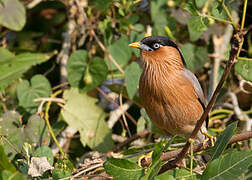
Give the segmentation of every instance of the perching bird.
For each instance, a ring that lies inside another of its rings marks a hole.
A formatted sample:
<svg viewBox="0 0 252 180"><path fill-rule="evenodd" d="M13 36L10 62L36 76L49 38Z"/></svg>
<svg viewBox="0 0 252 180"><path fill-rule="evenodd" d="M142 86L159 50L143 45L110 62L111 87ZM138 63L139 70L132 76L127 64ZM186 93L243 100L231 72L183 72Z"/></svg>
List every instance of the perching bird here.
<svg viewBox="0 0 252 180"><path fill-rule="evenodd" d="M167 135L177 135L189 138L197 122L204 111L206 101L204 97L202 89L195 75L186 68L185 61L180 51L175 43L166 37L158 36L150 36L143 39L139 42L135 42L128 45L140 49L141 59L144 65L139 84L139 93L143 106L153 123L162 131ZM207 123L207 120L196 137L201 142L205 139Z"/></svg>

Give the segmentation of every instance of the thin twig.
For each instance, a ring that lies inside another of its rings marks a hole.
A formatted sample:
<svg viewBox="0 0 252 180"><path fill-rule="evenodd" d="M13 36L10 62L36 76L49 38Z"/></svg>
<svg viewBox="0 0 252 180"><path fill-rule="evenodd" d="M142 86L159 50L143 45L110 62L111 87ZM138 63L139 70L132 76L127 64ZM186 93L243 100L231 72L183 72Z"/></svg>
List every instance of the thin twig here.
<svg viewBox="0 0 252 180"><path fill-rule="evenodd" d="M60 98L55 98L50 97L46 98L38 98L34 99L34 102L45 101L57 102L58 103L66 104L66 101L64 99Z"/></svg>

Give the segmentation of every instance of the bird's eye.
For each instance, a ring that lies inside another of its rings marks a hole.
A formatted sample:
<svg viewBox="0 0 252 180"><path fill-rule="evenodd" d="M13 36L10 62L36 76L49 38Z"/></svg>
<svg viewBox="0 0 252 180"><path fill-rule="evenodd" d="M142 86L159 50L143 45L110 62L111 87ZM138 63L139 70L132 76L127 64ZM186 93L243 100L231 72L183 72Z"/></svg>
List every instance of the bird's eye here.
<svg viewBox="0 0 252 180"><path fill-rule="evenodd" d="M161 47L162 46L158 43L156 43L152 46L156 49L157 49Z"/></svg>

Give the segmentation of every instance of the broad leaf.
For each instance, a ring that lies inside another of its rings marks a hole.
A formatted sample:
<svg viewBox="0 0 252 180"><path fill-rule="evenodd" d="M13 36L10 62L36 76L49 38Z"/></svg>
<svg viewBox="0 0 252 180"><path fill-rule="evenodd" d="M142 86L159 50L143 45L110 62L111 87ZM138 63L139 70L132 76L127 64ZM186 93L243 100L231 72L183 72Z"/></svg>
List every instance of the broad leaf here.
<svg viewBox="0 0 252 180"><path fill-rule="evenodd" d="M112 175L115 180L126 180L133 179L137 180L138 179L142 176L144 175L144 169L140 167L135 163L132 162L125 159L118 159L111 157L107 159L108 160L104 163L104 167L107 173L111 175Z"/></svg>
<svg viewBox="0 0 252 180"><path fill-rule="evenodd" d="M9 142L14 145L16 149L17 149L21 152L22 147L24 142L24 137L22 129L22 126L20 122L20 116L17 112L13 111L9 111L5 113L4 113L2 117L1 116L0 127L0 134L5 135ZM11 160L17 153L7 142L2 139L0 142L4 146L6 154Z"/></svg>
<svg viewBox="0 0 252 180"><path fill-rule="evenodd" d="M26 80L20 83L17 88L17 94L19 102L19 105L23 107L27 111L31 113L35 113L37 110L37 109L41 102L35 102L34 99L38 98L49 97L51 92L51 87L50 83L44 76L40 75L36 75L34 76L33 76L30 83Z"/></svg>
<svg viewBox="0 0 252 180"><path fill-rule="evenodd" d="M67 63L67 77L69 82L71 86L75 87L84 86L83 81L83 79L87 64L88 53L84 50L78 50L71 54L71 55Z"/></svg>
<svg viewBox="0 0 252 180"><path fill-rule="evenodd" d="M0 48L0 57L1 57L0 61L0 65L3 65L6 61L7 60L10 58L16 57L15 56L15 55L9 51L8 50L8 49L1 47Z"/></svg>
<svg viewBox="0 0 252 180"><path fill-rule="evenodd" d="M225 179L230 179L231 176L233 180L234 179L237 179L242 173L246 172L247 168L252 164L252 151L232 151L223 156L221 156L221 157L210 162L207 167L203 173L201 177L202 180L209 179L216 179L220 180Z"/></svg>
<svg viewBox="0 0 252 180"><path fill-rule="evenodd" d="M106 114L96 104L97 100L88 96L86 93L80 94L77 89L73 88L64 92L64 98L67 102L61 112L65 121L69 124L69 126L79 131L81 137L80 138L83 145L88 145L92 149L100 151L105 152L112 148L113 144L111 134L112 134L105 121Z"/></svg>
<svg viewBox="0 0 252 180"><path fill-rule="evenodd" d="M127 36L123 35L120 39L116 41L111 45L108 48L109 51L112 56L121 67L125 66L130 58L131 56L132 48L128 47L129 41ZM108 68L113 70L117 69L115 65L109 60L106 61Z"/></svg>
<svg viewBox="0 0 252 180"><path fill-rule="evenodd" d="M7 170L13 173L14 171L15 173L16 169L15 167L10 161L6 155L4 149L2 145L0 145L0 172L3 170Z"/></svg>
<svg viewBox="0 0 252 180"><path fill-rule="evenodd" d="M188 24L190 39L191 41L195 41L201 36L202 32L203 31L207 30L208 19L203 17L197 16L193 16L188 20Z"/></svg>
<svg viewBox="0 0 252 180"><path fill-rule="evenodd" d="M211 160L213 160L219 158L219 157L223 152L226 148L228 144L228 143L231 138L235 133L236 132L234 132L237 126L237 123L239 122L235 122L231 124L225 129L225 130L220 136L217 140L215 144L215 145L211 151L212 156Z"/></svg>
<svg viewBox="0 0 252 180"><path fill-rule="evenodd" d="M25 141L35 146L49 145L50 141L50 137L47 125L46 126L45 120L40 117L39 115L35 114L29 118L24 130L25 136Z"/></svg>
<svg viewBox="0 0 252 180"><path fill-rule="evenodd" d="M1 0L0 5L0 25L1 25L15 31L19 31L24 27L26 20L26 14L25 9L22 3L17 0Z"/></svg>
<svg viewBox="0 0 252 180"><path fill-rule="evenodd" d="M27 175L25 175L17 171L15 173L5 170L1 172L0 173L0 179L7 180L23 180L28 179Z"/></svg>
<svg viewBox="0 0 252 180"><path fill-rule="evenodd" d="M47 157L47 159L51 166L52 164L53 166L54 158L54 157L51 149L47 146L44 146L37 148L34 153L33 156L34 157L43 157L43 156Z"/></svg>
<svg viewBox="0 0 252 180"><path fill-rule="evenodd" d="M187 68L193 72L195 72L203 66L208 59L208 56L207 49L203 47L196 46L192 45L194 44L186 43L181 49L182 54L185 59L187 66Z"/></svg>
<svg viewBox="0 0 252 180"><path fill-rule="evenodd" d="M189 171L185 169L173 169L175 170L170 170L162 174L155 177L155 180L177 180L181 179L196 180L198 179L195 173L192 174L194 175L190 175L190 171Z"/></svg>
<svg viewBox="0 0 252 180"><path fill-rule="evenodd" d="M152 20L154 23L154 31L156 35L164 35L165 33L165 26L168 26L168 24L166 8L164 8L167 2L166 0L155 0L151 1L151 16Z"/></svg>
<svg viewBox="0 0 252 180"><path fill-rule="evenodd" d="M235 65L235 69L236 73L242 76L245 80L252 81L252 70L251 72L252 66L252 61L246 60L239 60Z"/></svg>
<svg viewBox="0 0 252 180"><path fill-rule="evenodd" d="M20 114L14 111L9 111L5 113L4 113L0 121L0 134L5 135L8 141L20 152L22 151L24 142L31 144L35 147L43 145L48 145L50 142L50 138L48 133L48 129L44 121L41 117L37 115L33 115L29 118L27 123L25 127L23 127L20 120L21 118ZM7 154L10 159L12 159L17 153L6 141L2 140L0 143L4 146L6 154Z"/></svg>
<svg viewBox="0 0 252 180"><path fill-rule="evenodd" d="M97 57L93 58L89 66L88 65L88 70L90 74L91 81L84 89L88 91L93 89L99 85L101 85L106 79L106 77L108 73L108 68L106 64L103 59L99 58L100 57Z"/></svg>
<svg viewBox="0 0 252 180"><path fill-rule="evenodd" d="M199 9L203 7L207 0L193 0L195 1L195 5L196 5L198 9L199 7Z"/></svg>
<svg viewBox="0 0 252 180"><path fill-rule="evenodd" d="M184 3L183 4L183 9L187 10L191 15L197 15L197 8L194 1L193 0L189 0Z"/></svg>
<svg viewBox="0 0 252 180"><path fill-rule="evenodd" d="M5 58L4 60L0 60L0 91L2 91L4 89L11 83L15 80L21 77L23 73L27 71L30 67L34 65L39 64L46 61L47 57L45 54L33 53L23 53L19 55L14 57L12 56L14 55L6 55L10 57L11 58Z"/></svg>
<svg viewBox="0 0 252 180"><path fill-rule="evenodd" d="M170 139L167 143L163 142L158 143L154 146L154 150L152 156L152 162L150 167L148 168L146 173L145 176L140 179L143 180L153 180L157 175L161 167L162 163L161 159L162 152L168 148L175 138L175 135L174 137Z"/></svg>
<svg viewBox="0 0 252 180"><path fill-rule="evenodd" d="M134 62L132 63L128 66L126 67L125 72L125 77L126 87L128 94L129 98L131 98L132 99L135 95L137 91L138 87L139 81L141 74L142 71L137 63Z"/></svg>

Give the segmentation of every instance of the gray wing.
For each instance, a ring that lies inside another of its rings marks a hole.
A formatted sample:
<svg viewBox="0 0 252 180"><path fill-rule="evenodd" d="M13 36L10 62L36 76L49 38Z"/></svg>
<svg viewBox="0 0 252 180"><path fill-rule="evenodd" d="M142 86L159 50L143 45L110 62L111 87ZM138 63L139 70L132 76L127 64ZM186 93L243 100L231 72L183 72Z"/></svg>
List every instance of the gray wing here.
<svg viewBox="0 0 252 180"><path fill-rule="evenodd" d="M191 82L194 87L196 93L199 99L204 106L204 110L205 108L206 102L202 89L198 80L194 74L190 71L188 69L184 68L183 73L186 78Z"/></svg>
<svg viewBox="0 0 252 180"><path fill-rule="evenodd" d="M188 69L184 68L183 73L186 78L191 82L194 87L196 93L198 97L198 99L200 103L204 110L205 110L206 106L206 100L203 93L202 89L198 80L194 74L190 71ZM206 128L208 128L208 124L209 118L207 115L206 124Z"/></svg>

